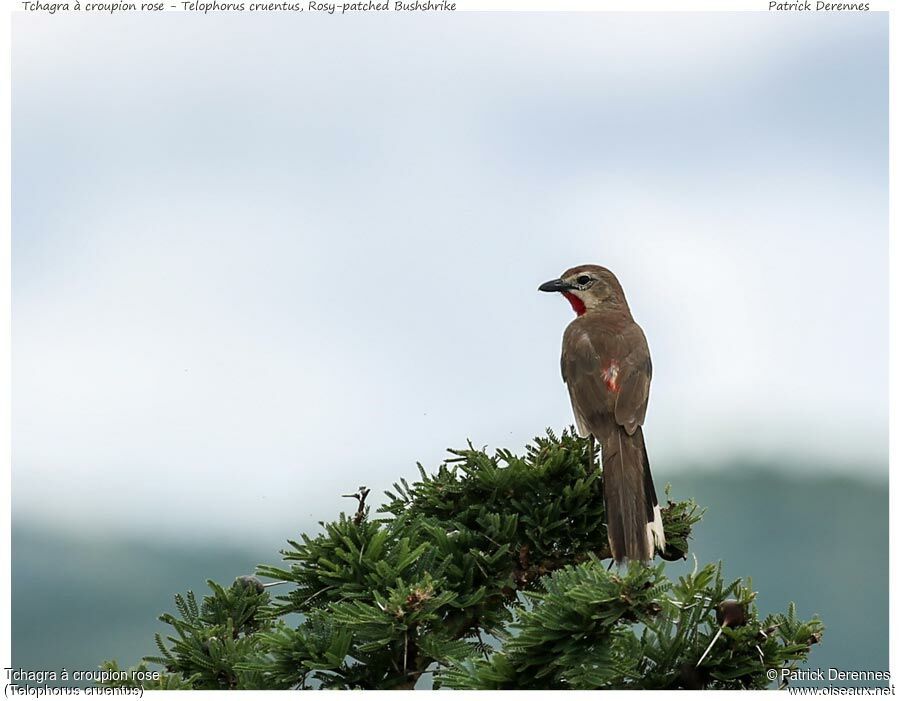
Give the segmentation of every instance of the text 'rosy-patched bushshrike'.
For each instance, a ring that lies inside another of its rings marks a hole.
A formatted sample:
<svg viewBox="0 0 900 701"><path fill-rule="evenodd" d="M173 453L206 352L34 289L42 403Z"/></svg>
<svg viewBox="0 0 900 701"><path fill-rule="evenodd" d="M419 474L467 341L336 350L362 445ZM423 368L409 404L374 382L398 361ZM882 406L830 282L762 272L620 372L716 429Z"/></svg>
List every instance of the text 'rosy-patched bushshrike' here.
<svg viewBox="0 0 900 701"><path fill-rule="evenodd" d="M665 550L665 539L660 511L650 470L642 429L646 413L652 372L651 360L645 335L633 318L620 283L610 270L596 265L582 265L567 270L560 278L541 284L540 291L561 293L570 303L577 316L566 328L563 338L561 364L563 379L567 386L579 434L590 439L590 455L593 466L593 439L600 442L603 470L603 491L611 553L617 563L626 560L650 561L656 549Z"/></svg>

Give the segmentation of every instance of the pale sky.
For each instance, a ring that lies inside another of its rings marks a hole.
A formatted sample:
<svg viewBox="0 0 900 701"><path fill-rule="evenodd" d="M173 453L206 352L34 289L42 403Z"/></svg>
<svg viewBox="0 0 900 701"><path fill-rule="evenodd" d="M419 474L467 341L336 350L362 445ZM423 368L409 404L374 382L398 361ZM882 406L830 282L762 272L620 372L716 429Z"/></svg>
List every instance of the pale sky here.
<svg viewBox="0 0 900 701"><path fill-rule="evenodd" d="M353 505L337 496L365 483L377 493L466 442L520 450L531 436L573 421L558 365L561 335L572 314L564 299L536 292L539 284L577 263L601 263L617 273L650 345L655 371L645 432L655 475L662 485L693 465L714 472L745 458L771 467L887 475L887 14L480 13L435 16L13 16L13 513L86 529L232 533L237 520L247 532L283 533L286 524L316 522Z"/></svg>

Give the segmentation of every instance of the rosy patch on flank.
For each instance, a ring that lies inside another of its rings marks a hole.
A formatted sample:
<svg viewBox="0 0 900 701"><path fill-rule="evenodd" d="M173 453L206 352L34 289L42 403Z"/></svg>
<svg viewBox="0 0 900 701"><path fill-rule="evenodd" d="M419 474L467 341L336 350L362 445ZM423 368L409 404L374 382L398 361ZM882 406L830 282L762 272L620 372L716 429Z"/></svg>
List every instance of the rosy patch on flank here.
<svg viewBox="0 0 900 701"><path fill-rule="evenodd" d="M611 391L617 393L620 389L617 383L617 378L619 371L619 366L616 360L611 360L608 366L602 370L602 376L607 387Z"/></svg>

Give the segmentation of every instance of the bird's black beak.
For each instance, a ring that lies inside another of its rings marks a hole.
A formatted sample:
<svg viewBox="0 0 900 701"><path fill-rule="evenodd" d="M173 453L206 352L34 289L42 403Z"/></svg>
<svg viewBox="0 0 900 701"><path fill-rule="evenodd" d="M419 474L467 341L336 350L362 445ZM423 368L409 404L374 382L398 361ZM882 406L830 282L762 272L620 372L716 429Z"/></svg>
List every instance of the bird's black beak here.
<svg viewBox="0 0 900 701"><path fill-rule="evenodd" d="M573 285L561 279L556 279L544 283L538 287L539 291L548 292L561 292L574 289Z"/></svg>

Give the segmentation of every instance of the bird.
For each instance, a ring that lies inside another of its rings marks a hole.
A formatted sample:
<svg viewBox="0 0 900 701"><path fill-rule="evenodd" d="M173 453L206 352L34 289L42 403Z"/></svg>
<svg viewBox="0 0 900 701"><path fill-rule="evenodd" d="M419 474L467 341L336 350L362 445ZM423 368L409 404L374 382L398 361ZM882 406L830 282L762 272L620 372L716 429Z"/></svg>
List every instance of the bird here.
<svg viewBox="0 0 900 701"><path fill-rule="evenodd" d="M559 292L568 300L576 316L565 329L562 343L561 372L569 394L578 434L589 439L589 463L594 470L594 440L598 442L601 450L603 495L607 519L608 542L614 563L620 564L625 560L647 562L653 559L656 550L665 551L665 533L651 473L642 427L646 416L652 372L651 358L645 334L633 317L620 282L609 269L596 265L580 265L565 271L561 277L541 284L538 289L544 292Z"/></svg>

